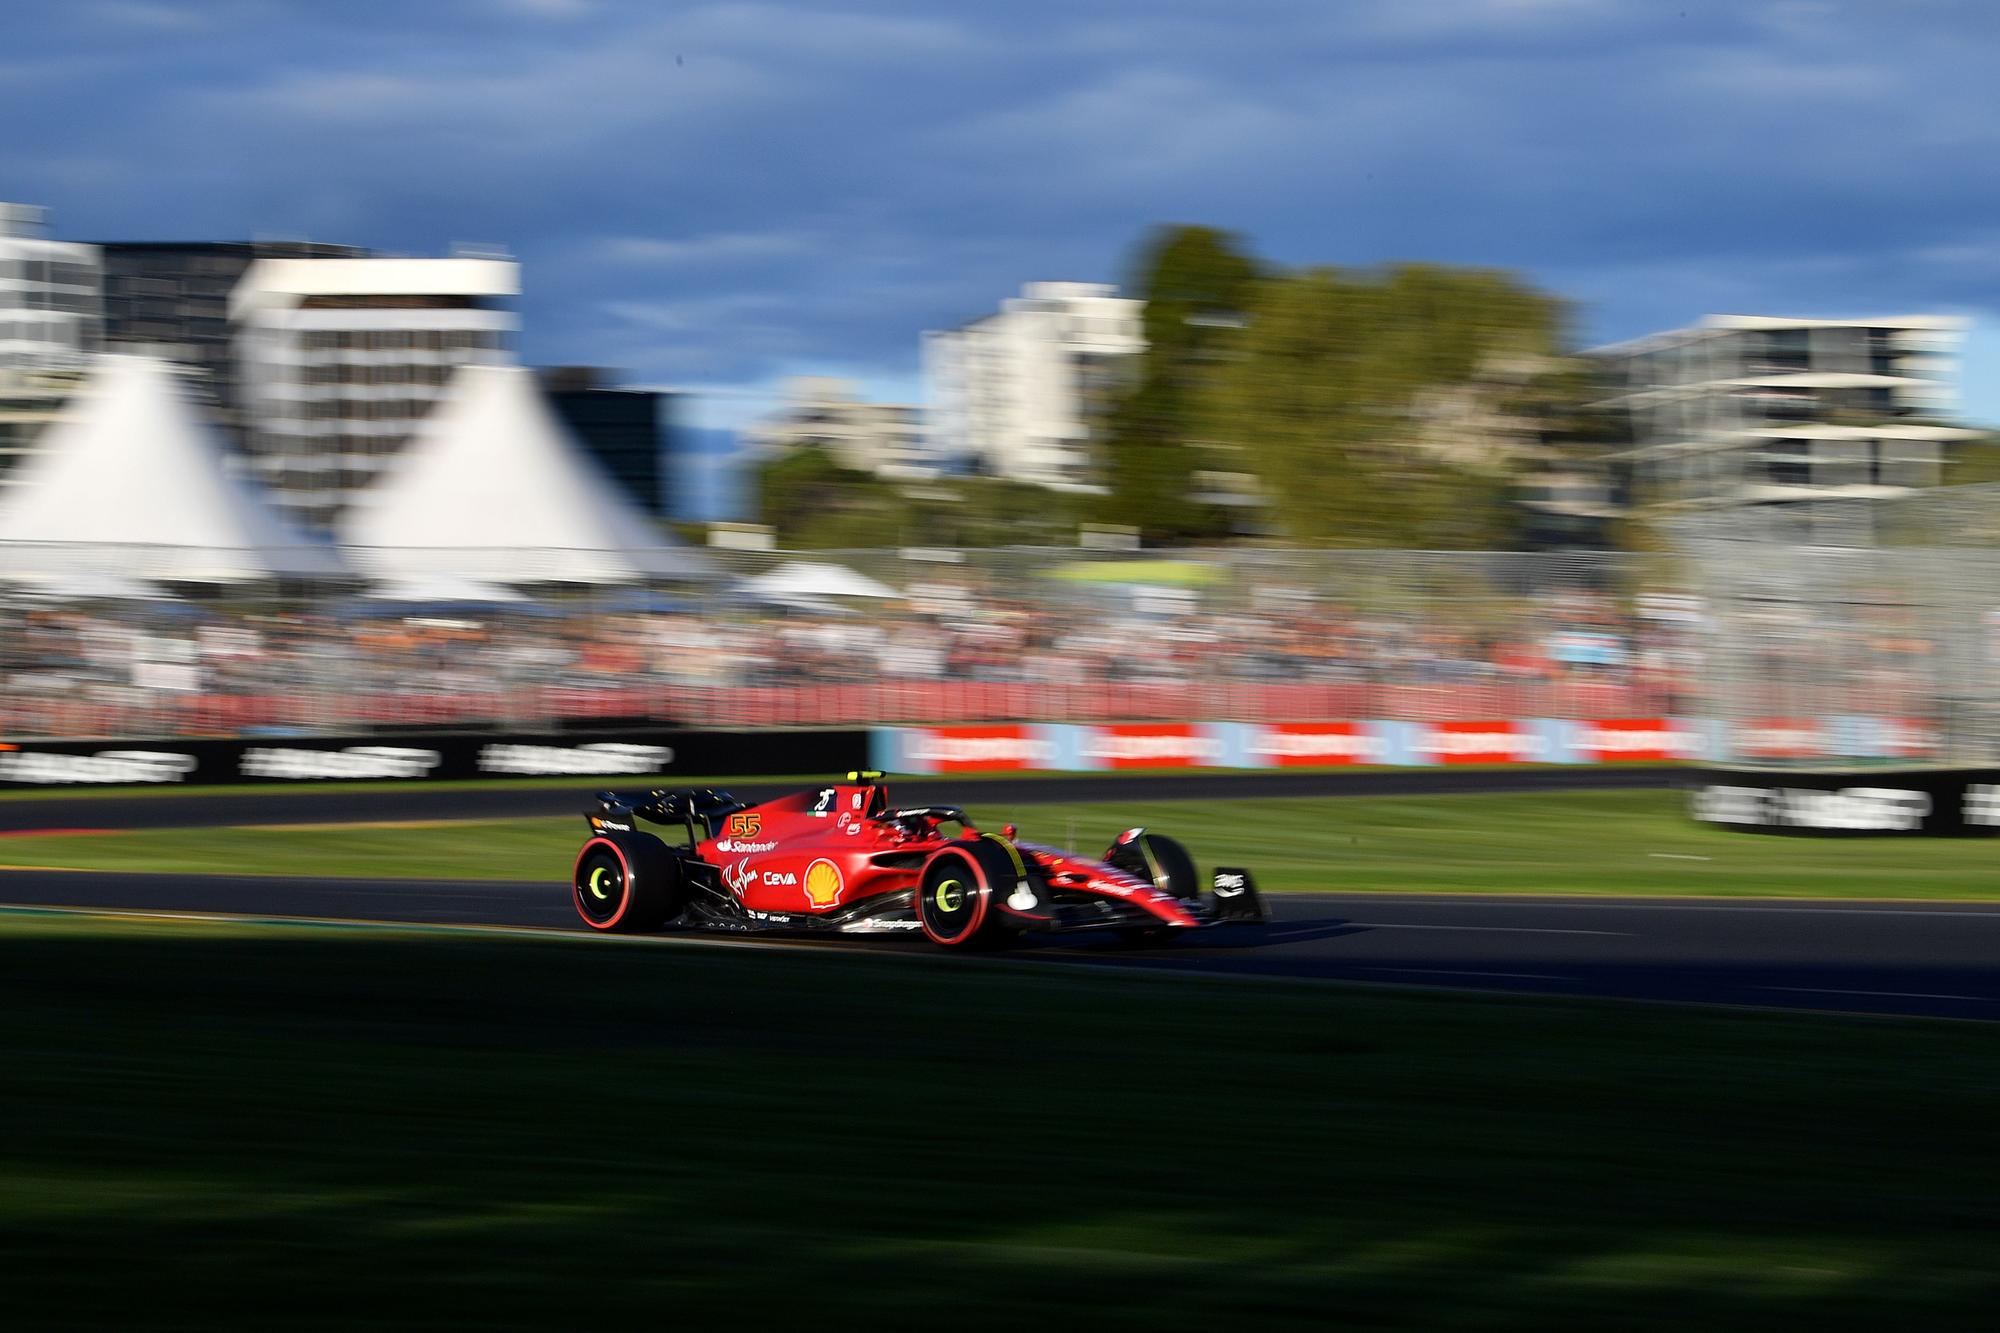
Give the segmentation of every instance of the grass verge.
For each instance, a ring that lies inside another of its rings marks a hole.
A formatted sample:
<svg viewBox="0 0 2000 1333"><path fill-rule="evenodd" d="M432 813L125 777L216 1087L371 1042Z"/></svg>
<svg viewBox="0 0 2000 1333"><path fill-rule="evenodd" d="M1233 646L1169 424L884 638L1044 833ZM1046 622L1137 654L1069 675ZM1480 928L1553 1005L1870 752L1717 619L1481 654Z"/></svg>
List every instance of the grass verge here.
<svg viewBox="0 0 2000 1333"><path fill-rule="evenodd" d="M1719 831L1690 821L1679 794L1662 790L1446 796L997 805L973 811L989 829L1015 819L1027 838L1100 852L1119 829L1143 823L1187 842L1200 863L1251 866L1264 887L1279 890L1915 898L1989 898L1996 895L1995 865L2000 849L1987 840L1786 838ZM460 822L426 827L348 826L205 829L0 839L0 864L94 869L563 881L583 832L580 818Z"/></svg>
<svg viewBox="0 0 2000 1333"><path fill-rule="evenodd" d="M566 1327L655 1323L837 1328L860 1322L957 1328L1450 1327L1493 1329L1945 1326L1985 1319L1995 1294L1992 1027L1341 990L1015 966L325 930L138 924L1 916L0 1249L17 1326Z"/></svg>

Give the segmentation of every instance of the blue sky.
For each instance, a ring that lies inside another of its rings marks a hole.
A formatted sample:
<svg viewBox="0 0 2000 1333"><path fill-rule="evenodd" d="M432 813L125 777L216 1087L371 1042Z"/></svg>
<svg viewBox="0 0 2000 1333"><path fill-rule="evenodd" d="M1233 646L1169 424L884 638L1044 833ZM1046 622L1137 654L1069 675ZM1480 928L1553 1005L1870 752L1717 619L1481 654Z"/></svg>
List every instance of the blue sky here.
<svg viewBox="0 0 2000 1333"><path fill-rule="evenodd" d="M665 4L611 0L345 0L340 4L245 0L67 0L7 7L0 60L0 197L51 205L59 235L88 239L301 235L423 254L463 241L505 244L524 261L527 357L616 365L637 381L705 390L699 421L724 424L756 409L787 373L848 373L884 394L915 394L919 331L979 314L1028 279L1116 279L1149 224L1193 220L1238 229L1275 260L1358 265L1413 257L1515 267L1574 302L1579 338L1620 339L1720 311L1841 315L1953 310L1982 321L1966 365L1968 414L2000 423L1999 5L1973 0L1020 0L990 5L911 2Z"/></svg>

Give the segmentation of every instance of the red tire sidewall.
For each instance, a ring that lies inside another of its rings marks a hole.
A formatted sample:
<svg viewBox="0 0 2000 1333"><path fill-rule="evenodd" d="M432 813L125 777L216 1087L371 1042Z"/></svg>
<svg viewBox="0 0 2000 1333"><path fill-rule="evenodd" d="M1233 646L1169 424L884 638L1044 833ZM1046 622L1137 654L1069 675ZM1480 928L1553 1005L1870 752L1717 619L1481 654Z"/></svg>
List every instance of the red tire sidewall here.
<svg viewBox="0 0 2000 1333"><path fill-rule="evenodd" d="M929 871L942 857L953 856L970 867L976 884L975 907L969 924L956 935L947 937L934 931L923 909L921 897L917 905L917 916L924 933L935 944L947 948L960 946L975 937L986 922L990 897L990 887L984 869L976 857L959 848L946 848L939 851L925 865L917 887L918 895L924 894Z"/></svg>
<svg viewBox="0 0 2000 1333"><path fill-rule="evenodd" d="M632 864L624 849L611 839L594 836L583 844L573 865L572 882L572 895L573 905L587 926L598 931L613 931L629 912L634 901L635 889ZM592 848L600 845L610 848L619 860L624 874L623 896L618 909L609 919L602 921L593 920L584 910L577 878L582 862Z"/></svg>

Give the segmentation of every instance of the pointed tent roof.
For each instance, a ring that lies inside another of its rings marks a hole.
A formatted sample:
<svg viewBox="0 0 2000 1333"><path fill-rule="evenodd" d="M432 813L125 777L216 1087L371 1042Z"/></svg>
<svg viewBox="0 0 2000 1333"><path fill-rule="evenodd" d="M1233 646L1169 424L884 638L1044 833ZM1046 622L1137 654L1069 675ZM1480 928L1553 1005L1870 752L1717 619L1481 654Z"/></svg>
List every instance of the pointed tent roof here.
<svg viewBox="0 0 2000 1333"><path fill-rule="evenodd" d="M546 582L628 582L652 576L705 577L710 566L657 530L582 448L553 412L530 371L515 366L465 366L456 371L449 395L390 468L351 510L340 534L354 563L381 578L427 578L443 574L511 584Z"/></svg>
<svg viewBox="0 0 2000 1333"><path fill-rule="evenodd" d="M877 599L901 598L902 594L880 582L842 565L811 562L790 562L758 576L745 580L743 587L755 595L773 598L792 598L847 597Z"/></svg>
<svg viewBox="0 0 2000 1333"><path fill-rule="evenodd" d="M341 573L336 553L296 529L250 485L228 475L221 444L182 392L171 367L155 358L102 355L70 412L45 432L0 506L0 577L71 578L84 571L194 582L239 582L266 578L327 576Z"/></svg>

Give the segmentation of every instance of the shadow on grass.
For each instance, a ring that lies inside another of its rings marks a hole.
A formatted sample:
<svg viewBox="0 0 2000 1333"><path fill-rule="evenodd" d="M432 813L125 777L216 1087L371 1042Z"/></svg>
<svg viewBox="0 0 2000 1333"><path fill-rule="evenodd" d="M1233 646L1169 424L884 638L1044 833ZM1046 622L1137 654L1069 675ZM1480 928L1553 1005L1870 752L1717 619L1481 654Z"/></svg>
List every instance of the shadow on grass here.
<svg viewBox="0 0 2000 1333"><path fill-rule="evenodd" d="M1983 1028L1624 1010L1585 1005L1354 994L1062 969L965 968L950 960L573 947L562 943L398 938L357 932L115 930L29 922L0 930L0 1242L20 1323L283 1323L524 1326L666 1319L821 1326L853 1320L1017 1329L1029 1322L1204 1329L1233 1324L1533 1328L1937 1325L1981 1313L1991 1296L1993 1037Z"/></svg>

